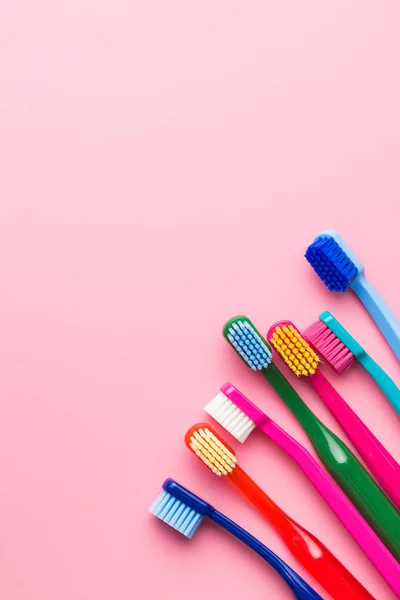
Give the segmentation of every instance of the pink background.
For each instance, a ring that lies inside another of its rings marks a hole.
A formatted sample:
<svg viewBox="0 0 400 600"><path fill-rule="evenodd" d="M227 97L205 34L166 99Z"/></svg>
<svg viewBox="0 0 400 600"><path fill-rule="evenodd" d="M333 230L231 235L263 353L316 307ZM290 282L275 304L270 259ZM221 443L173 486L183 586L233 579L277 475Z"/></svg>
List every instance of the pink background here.
<svg viewBox="0 0 400 600"><path fill-rule="evenodd" d="M291 593L267 565L215 527L205 524L190 543L147 513L166 476L173 476L248 528L304 575L271 527L229 487L206 470L182 445L186 428L205 417L202 408L226 380L231 380L309 448L307 440L287 408L241 363L220 336L224 320L238 313L248 314L263 333L276 319L290 318L301 328L314 321L321 310L332 309L400 384L399 365L353 295L331 296L302 259L303 250L321 228L336 227L367 266L367 274L400 316L398 279L400 119L400 8L398 2L371 0L304 1L132 0L2 0L0 12L0 282L0 393L2 399L0 425L0 597L9 600L90 600L168 598L291 599ZM319 536L380 600L393 600L393 594L297 468L271 443L255 432L244 446L235 445L240 464L284 509ZM400 460L399 423L386 400L358 369L333 382L393 454ZM297 387L323 420L340 433L317 397L300 382Z"/></svg>

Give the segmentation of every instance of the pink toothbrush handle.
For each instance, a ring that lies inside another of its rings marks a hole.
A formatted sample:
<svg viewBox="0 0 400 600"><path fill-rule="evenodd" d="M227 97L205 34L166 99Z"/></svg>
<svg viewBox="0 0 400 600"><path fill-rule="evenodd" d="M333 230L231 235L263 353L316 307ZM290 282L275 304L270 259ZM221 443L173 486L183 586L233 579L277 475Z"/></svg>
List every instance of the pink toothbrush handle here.
<svg viewBox="0 0 400 600"><path fill-rule="evenodd" d="M322 374L318 370L310 379L311 383L338 422L373 474L380 485L399 510L400 508L400 466L369 429Z"/></svg>
<svg viewBox="0 0 400 600"><path fill-rule="evenodd" d="M260 429L292 457L352 536L386 581L399 599L400 597L400 565L366 522L334 481L323 469L307 450L272 421L260 422L256 423Z"/></svg>

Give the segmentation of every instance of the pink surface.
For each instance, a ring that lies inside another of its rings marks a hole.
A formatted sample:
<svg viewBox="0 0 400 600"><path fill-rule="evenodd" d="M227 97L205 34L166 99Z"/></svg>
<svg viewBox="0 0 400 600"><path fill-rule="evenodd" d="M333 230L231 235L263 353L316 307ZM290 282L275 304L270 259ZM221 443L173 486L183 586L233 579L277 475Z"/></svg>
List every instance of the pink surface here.
<svg viewBox="0 0 400 600"><path fill-rule="evenodd" d="M0 181L1 375L0 464L1 472L0 597L9 600L88 600L174 598L284 599L293 597L273 572L251 553L212 526L206 525L189 542L147 514L167 475L193 489L259 537L301 573L272 529L231 489L200 465L182 444L186 428L205 417L202 408L229 379L308 448L306 438L286 408L239 360L221 337L222 323L236 313L246 313L263 333L277 319L292 318L301 329L329 308L399 383L400 366L353 295L337 297L326 291L302 257L302 251L321 228L336 227L364 262L370 279L399 316L398 249L400 126L400 8L397 3L362 0L265 2L78 0L67 2L3 0L0 12ZM255 431L243 447L235 446L241 466L286 510L328 545L380 600L395 598L311 485L285 455ZM362 370L355 367L341 379L329 372L334 385L399 461L399 419ZM340 432L320 400L304 382L296 386L324 421Z"/></svg>

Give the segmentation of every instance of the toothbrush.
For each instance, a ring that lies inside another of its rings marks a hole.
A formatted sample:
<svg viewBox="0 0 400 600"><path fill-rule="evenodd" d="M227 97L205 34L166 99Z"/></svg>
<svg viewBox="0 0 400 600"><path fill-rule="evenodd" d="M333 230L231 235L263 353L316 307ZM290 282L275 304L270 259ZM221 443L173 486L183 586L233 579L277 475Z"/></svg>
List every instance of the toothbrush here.
<svg viewBox="0 0 400 600"><path fill-rule="evenodd" d="M307 406L288 381L272 361L272 352L270 346L253 325L246 317L235 317L226 323L223 332L225 337L246 364L263 375L285 403L304 429L321 461L339 485L370 524L378 531L382 530L381 519L385 512L393 510L393 506L386 496L347 445L320 421Z"/></svg>
<svg viewBox="0 0 400 600"><path fill-rule="evenodd" d="M319 315L318 321L306 329L303 333L321 356L339 375L343 373L357 360L381 389L397 413L400 415L400 391L394 382L339 322L335 318L330 312L325 311Z"/></svg>
<svg viewBox="0 0 400 600"><path fill-rule="evenodd" d="M350 286L358 296L374 320L394 352L398 360L400 360L400 323L382 298L366 278L363 265L336 231L328 230L319 234L308 248L305 255L306 258L320 278L331 291L345 292Z"/></svg>
<svg viewBox="0 0 400 600"><path fill-rule="evenodd" d="M262 557L266 562L270 564L289 586L297 600L323 600L321 596L314 590L286 563L267 547L245 530L205 501L169 477L163 484L163 490L151 507L150 512L188 538L192 538L205 517L209 519L233 535ZM366 597L373 598L365 589Z"/></svg>
<svg viewBox="0 0 400 600"><path fill-rule="evenodd" d="M254 429L258 427L271 439L292 457L361 548L368 554L368 533L375 537L367 524L362 519L356 509L333 480L307 450L282 429L230 383L226 383L216 397L206 405L205 411L210 415L232 435L239 441L243 443ZM389 536L389 542L396 548L395 542ZM398 524L386 524L398 528ZM359 523L363 521L363 528ZM398 512L393 509L399 518Z"/></svg>
<svg viewBox="0 0 400 600"><path fill-rule="evenodd" d="M342 428L369 468L385 492L397 506L400 498L400 466L364 423L338 393L321 372L319 367L320 360L307 341L290 321L281 321L270 328L267 338L292 372L299 377L305 377L321 398ZM378 518L383 528L379 534L400 560L400 515L393 506L389 507ZM382 522L387 518L387 523Z"/></svg>
<svg viewBox="0 0 400 600"><path fill-rule="evenodd" d="M185 437L185 442L189 449L219 477L225 477L239 489L247 499L258 508L280 535L287 547L304 568L310 573L335 600L341 600L369 598L369 594L365 589L324 545L317 538L302 527L284 512L257 486L237 464L236 457L233 451L207 423L194 425L187 433ZM400 565L388 554L384 568L386 575L397 594L400 598Z"/></svg>

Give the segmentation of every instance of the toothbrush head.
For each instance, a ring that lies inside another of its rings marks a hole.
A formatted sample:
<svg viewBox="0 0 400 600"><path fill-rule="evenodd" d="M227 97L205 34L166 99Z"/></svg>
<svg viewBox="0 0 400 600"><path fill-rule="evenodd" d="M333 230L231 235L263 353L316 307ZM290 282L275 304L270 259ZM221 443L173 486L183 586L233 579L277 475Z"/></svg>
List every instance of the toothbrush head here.
<svg viewBox="0 0 400 600"><path fill-rule="evenodd" d="M281 321L271 327L267 336L269 340L283 360L296 376L311 376L315 374L319 364L320 360L307 341L290 321Z"/></svg>
<svg viewBox="0 0 400 600"><path fill-rule="evenodd" d="M247 365L255 371L266 369L272 360L272 352L270 346L257 330L249 319L244 316L238 316L229 320L225 325L223 329L223 335Z"/></svg>
<svg viewBox="0 0 400 600"><path fill-rule="evenodd" d="M365 351L360 345L332 314L328 311L324 311L319 316L317 321L307 329L306 335L317 351L330 365L339 375L345 372L357 359L360 360Z"/></svg>
<svg viewBox="0 0 400 600"><path fill-rule="evenodd" d="M326 362L340 375L347 371L356 360L356 357L340 339L335 334L324 321L321 320L322 314L319 319L305 330L304 334L315 349Z"/></svg>
<svg viewBox="0 0 400 600"><path fill-rule="evenodd" d="M254 412L254 415L260 412L241 392L231 384L227 383L221 389L218 395L206 405L204 410L211 416L234 437L240 442L244 443L253 430L257 427L256 423L238 406L237 402L239 402L240 406L245 405L250 412Z"/></svg>
<svg viewBox="0 0 400 600"><path fill-rule="evenodd" d="M318 235L313 242L307 249L305 256L307 260L330 291L343 292L347 290L352 284L357 275L363 272L364 268L362 264L338 234L334 231L326 231Z"/></svg>
<svg viewBox="0 0 400 600"><path fill-rule="evenodd" d="M151 513L163 521L188 538L192 537L202 522L203 518L212 510L212 506L207 503L172 479L168 478L163 485L163 490L149 509Z"/></svg>
<svg viewBox="0 0 400 600"><path fill-rule="evenodd" d="M236 457L233 451L207 423L200 423L190 428L185 437L185 442L188 448L214 472L218 477L230 475L236 467Z"/></svg>

